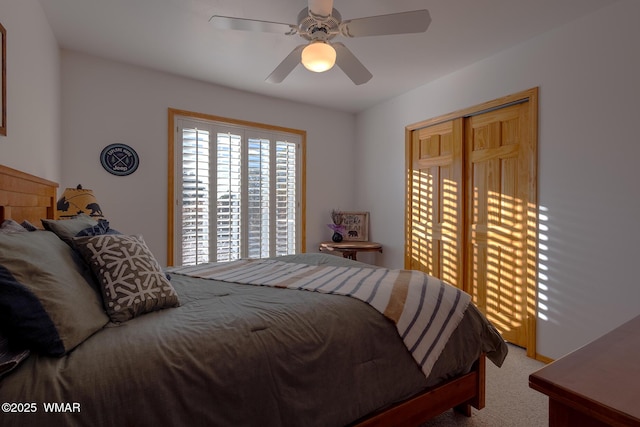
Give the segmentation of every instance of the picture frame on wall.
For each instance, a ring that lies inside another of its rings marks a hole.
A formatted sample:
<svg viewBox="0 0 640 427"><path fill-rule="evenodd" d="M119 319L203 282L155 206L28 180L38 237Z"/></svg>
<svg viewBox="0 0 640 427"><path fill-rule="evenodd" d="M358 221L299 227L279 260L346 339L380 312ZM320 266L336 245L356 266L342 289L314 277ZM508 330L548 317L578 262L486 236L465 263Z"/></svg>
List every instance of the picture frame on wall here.
<svg viewBox="0 0 640 427"><path fill-rule="evenodd" d="M342 239L345 241L369 241L369 212L345 212L341 212L343 220L342 225L346 228Z"/></svg>
<svg viewBox="0 0 640 427"><path fill-rule="evenodd" d="M6 87L6 30L0 22L0 62L0 88L1 86L0 95L0 135L7 136L6 111L6 104L7 100Z"/></svg>

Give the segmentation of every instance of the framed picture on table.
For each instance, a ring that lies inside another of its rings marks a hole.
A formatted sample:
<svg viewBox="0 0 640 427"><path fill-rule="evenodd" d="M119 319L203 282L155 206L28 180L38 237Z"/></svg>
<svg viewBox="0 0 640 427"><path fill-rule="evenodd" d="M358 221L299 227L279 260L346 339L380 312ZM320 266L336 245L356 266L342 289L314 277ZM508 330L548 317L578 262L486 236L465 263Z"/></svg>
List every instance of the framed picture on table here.
<svg viewBox="0 0 640 427"><path fill-rule="evenodd" d="M369 225L369 212L343 212L342 213L343 220L342 225L346 228L342 239L345 241L368 241L369 239L368 231Z"/></svg>

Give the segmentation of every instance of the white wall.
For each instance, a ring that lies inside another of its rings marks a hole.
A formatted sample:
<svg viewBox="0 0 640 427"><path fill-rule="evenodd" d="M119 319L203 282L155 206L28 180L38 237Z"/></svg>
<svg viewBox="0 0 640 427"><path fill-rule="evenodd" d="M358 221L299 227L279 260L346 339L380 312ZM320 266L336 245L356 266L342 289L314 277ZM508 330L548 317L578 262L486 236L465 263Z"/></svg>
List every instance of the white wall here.
<svg viewBox="0 0 640 427"><path fill-rule="evenodd" d="M5 27L7 34L7 51L6 55L7 77L7 136L0 136L0 164L27 172L55 181L59 180L60 122L60 63L58 46L38 0L0 0L0 23Z"/></svg>
<svg viewBox="0 0 640 427"><path fill-rule="evenodd" d="M364 156L356 173L357 183L356 202L371 212L372 228L376 240L385 244L384 265L401 268L403 264L404 164L404 126L537 86L540 88L539 121L539 204L541 209L540 230L540 317L538 321L538 353L555 359L597 337L640 313L640 292L636 264L640 258L640 187L637 172L640 159L640 138L637 127L640 110L640 26L636 25L640 12L640 1L624 0L569 24L362 113L357 116L357 149Z"/></svg>
<svg viewBox="0 0 640 427"><path fill-rule="evenodd" d="M307 131L307 252L317 252L318 243L329 238L331 233L327 226L332 208L349 206L353 197L353 168L350 162L355 136L355 119L353 115L243 92L64 50L62 56L63 125L62 175L61 188L80 184L94 190L103 211L113 227L123 232L143 234L152 251L162 264L166 264L167 226L167 166L168 160L167 109L174 108ZM102 168L98 157L105 146L117 142L128 144L140 155L140 167L131 175L123 177L111 175Z"/></svg>

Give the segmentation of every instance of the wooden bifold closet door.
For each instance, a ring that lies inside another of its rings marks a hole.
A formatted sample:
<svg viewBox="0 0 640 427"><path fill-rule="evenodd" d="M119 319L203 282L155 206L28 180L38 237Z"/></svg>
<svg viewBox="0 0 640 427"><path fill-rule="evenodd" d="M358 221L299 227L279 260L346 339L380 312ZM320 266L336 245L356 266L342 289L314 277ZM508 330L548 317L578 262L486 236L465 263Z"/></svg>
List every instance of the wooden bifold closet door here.
<svg viewBox="0 0 640 427"><path fill-rule="evenodd" d="M439 278L470 293L475 303L509 342L526 348L529 357L535 357L537 208L537 88L455 113L407 127L407 182L406 249L405 268L420 270Z"/></svg>
<svg viewBox="0 0 640 427"><path fill-rule="evenodd" d="M411 226L408 263L407 268L426 272L459 288L463 288L462 270L463 266L462 234L463 202L462 184L464 179L462 165L462 146L463 136L462 119L456 119L416 130L412 133L411 144L411 155L410 202L409 219Z"/></svg>

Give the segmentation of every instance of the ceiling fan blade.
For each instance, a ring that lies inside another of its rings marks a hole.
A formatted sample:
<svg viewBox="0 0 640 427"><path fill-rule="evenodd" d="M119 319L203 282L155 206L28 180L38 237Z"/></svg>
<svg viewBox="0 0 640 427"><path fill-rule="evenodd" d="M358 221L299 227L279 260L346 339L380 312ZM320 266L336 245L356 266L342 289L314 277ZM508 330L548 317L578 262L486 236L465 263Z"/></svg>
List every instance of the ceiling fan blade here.
<svg viewBox="0 0 640 427"><path fill-rule="evenodd" d="M307 46L303 44L296 47L275 69L267 78L266 81L272 83L281 83L293 70L301 61L301 56L302 50Z"/></svg>
<svg viewBox="0 0 640 427"><path fill-rule="evenodd" d="M366 68L352 53L344 44L337 42L332 44L336 51L336 63L356 85L360 85L369 81L372 77L372 75Z"/></svg>
<svg viewBox="0 0 640 427"><path fill-rule="evenodd" d="M340 30L343 35L349 37L357 37L398 34L418 33L426 31L431 22L431 18L427 9L384 15L361 18L343 21L340 26Z"/></svg>
<svg viewBox="0 0 640 427"><path fill-rule="evenodd" d="M331 16L333 8L333 0L308 0L308 9L311 16L318 20L322 21L326 20Z"/></svg>
<svg viewBox="0 0 640 427"><path fill-rule="evenodd" d="M210 18L209 22L213 23L218 28L228 30L228 29L235 30L251 31L276 33L289 35L297 33L297 27L292 24L278 23L274 22L222 16L215 15Z"/></svg>

